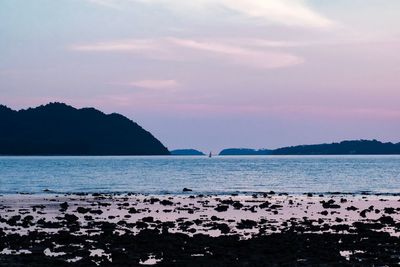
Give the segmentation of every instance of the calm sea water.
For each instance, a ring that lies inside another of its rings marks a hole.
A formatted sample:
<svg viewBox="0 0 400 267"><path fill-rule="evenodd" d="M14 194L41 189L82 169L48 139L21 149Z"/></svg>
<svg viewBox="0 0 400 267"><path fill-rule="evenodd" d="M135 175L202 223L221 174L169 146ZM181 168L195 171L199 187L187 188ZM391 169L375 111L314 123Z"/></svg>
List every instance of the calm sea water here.
<svg viewBox="0 0 400 267"><path fill-rule="evenodd" d="M166 193L179 194L184 187L193 189L194 193L213 193L226 194L235 192L244 193L273 191L280 192L296 193L315 192L321 193L330 192L342 192L359 193L364 191L374 193L400 193L400 156L271 156L203 157L187 157L168 156L164 157L0 157L0 193L4 194L21 192L30 193L43 193L43 189L49 189L55 192L129 192L162 194Z"/></svg>

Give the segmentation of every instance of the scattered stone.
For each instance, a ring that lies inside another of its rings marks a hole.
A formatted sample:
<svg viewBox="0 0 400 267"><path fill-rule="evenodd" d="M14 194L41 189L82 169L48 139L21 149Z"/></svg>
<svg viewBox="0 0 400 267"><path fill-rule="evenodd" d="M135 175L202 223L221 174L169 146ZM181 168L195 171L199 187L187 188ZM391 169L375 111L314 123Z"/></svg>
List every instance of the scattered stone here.
<svg viewBox="0 0 400 267"><path fill-rule="evenodd" d="M391 207L385 207L384 209L384 213L389 214L396 214L397 212L396 213L395 208Z"/></svg>
<svg viewBox="0 0 400 267"><path fill-rule="evenodd" d="M60 204L61 210L59 211L66 211L67 210L69 206L67 202L64 202Z"/></svg>
<svg viewBox="0 0 400 267"><path fill-rule="evenodd" d="M263 203L258 206L262 209L268 208L271 203L267 201Z"/></svg>
<svg viewBox="0 0 400 267"><path fill-rule="evenodd" d="M240 229L251 229L257 226L257 222L252 220L247 219L245 220L242 219L237 225L237 228Z"/></svg>
<svg viewBox="0 0 400 267"><path fill-rule="evenodd" d="M73 223L77 222L79 218L76 215L72 214L66 214L65 213L64 218L67 222L68 223Z"/></svg>
<svg viewBox="0 0 400 267"><path fill-rule="evenodd" d="M328 209L339 209L341 206L337 204L333 204L336 202L332 199L328 200L330 201L321 201L323 208Z"/></svg>
<svg viewBox="0 0 400 267"><path fill-rule="evenodd" d="M164 200L160 201L160 204L166 206L174 205L173 204L173 202L168 200Z"/></svg>
<svg viewBox="0 0 400 267"><path fill-rule="evenodd" d="M78 207L77 210L78 213L85 214L89 212L90 211L92 210L90 208Z"/></svg>
<svg viewBox="0 0 400 267"><path fill-rule="evenodd" d="M225 205L218 205L214 210L218 211L219 212L224 212L228 210L229 206Z"/></svg>
<svg viewBox="0 0 400 267"><path fill-rule="evenodd" d="M154 222L154 218L150 216L151 217L146 217L142 218L142 221L147 223L151 223Z"/></svg>
<svg viewBox="0 0 400 267"><path fill-rule="evenodd" d="M366 218L366 213L371 211L369 209L365 209L361 211L360 214L361 217Z"/></svg>
<svg viewBox="0 0 400 267"><path fill-rule="evenodd" d="M128 209L128 213L132 214L139 213L136 208L132 207Z"/></svg>

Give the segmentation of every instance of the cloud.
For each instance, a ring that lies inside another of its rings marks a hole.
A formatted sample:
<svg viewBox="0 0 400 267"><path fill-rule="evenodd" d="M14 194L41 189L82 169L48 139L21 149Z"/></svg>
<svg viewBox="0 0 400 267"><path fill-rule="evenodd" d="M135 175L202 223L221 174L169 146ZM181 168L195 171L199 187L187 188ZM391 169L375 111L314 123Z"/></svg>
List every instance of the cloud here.
<svg viewBox="0 0 400 267"><path fill-rule="evenodd" d="M231 62L252 67L263 68L277 68L286 67L299 64L303 62L302 59L293 55L286 53L274 51L258 50L230 44L222 42L204 41L199 41L187 39L170 38L171 42L182 48L187 48L208 53L216 54L231 61Z"/></svg>
<svg viewBox="0 0 400 267"><path fill-rule="evenodd" d="M179 83L177 81L173 80L138 80L140 81L136 81L129 83L128 84L128 85L141 88L150 89L174 89L178 87L179 85Z"/></svg>
<svg viewBox="0 0 400 267"><path fill-rule="evenodd" d="M118 7L125 10L133 4L138 3L151 5L155 5L172 10L180 14L193 16L198 15L203 15L204 12L209 13L218 8L231 12L239 17L254 19L260 22L268 24L277 24L289 26L314 27L322 28L334 25L334 22L313 10L307 3L306 0L189 0L101 0L87 0L92 3L104 6L109 6L113 8Z"/></svg>
<svg viewBox="0 0 400 267"><path fill-rule="evenodd" d="M73 50L83 51L96 52L106 52L111 51L111 52L115 51L138 52L145 50L155 50L157 47L152 40L127 40L123 41L101 42L92 44L80 45L73 45L69 47Z"/></svg>
<svg viewBox="0 0 400 267"><path fill-rule="evenodd" d="M73 45L69 48L76 51L91 52L108 52L131 53L154 59L176 61L197 61L210 60L214 62L227 62L231 64L239 65L256 68L269 69L287 67L301 64L304 60L297 56L288 53L266 48L265 47L259 48L251 47L251 43L244 45L239 43L235 43L234 40L199 40L180 38L160 38L156 39L147 39L125 40L106 42L102 42L90 44Z"/></svg>
<svg viewBox="0 0 400 267"><path fill-rule="evenodd" d="M257 18L268 23L275 23L290 26L319 27L328 27L333 25L332 21L315 12L308 6L304 0L250 0L246 1L240 0L220 0L225 7L245 16L252 18Z"/></svg>
<svg viewBox="0 0 400 267"><path fill-rule="evenodd" d="M120 3L117 2L119 1L111 0L86 0L90 3L98 5L109 8L117 9L121 9L121 7Z"/></svg>

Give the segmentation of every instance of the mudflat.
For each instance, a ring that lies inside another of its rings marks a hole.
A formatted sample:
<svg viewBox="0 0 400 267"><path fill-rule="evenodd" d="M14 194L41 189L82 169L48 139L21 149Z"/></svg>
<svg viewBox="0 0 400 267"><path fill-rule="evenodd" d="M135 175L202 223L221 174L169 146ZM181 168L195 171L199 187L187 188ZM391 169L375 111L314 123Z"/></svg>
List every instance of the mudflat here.
<svg viewBox="0 0 400 267"><path fill-rule="evenodd" d="M125 194L80 194L6 195L0 196L0 266L127 266L147 265L202 266L259 266L290 265L303 266L316 265L365 266L382 265L395 266L400 263L400 195L355 195L343 194L317 195L309 194L299 195L277 194L271 192L263 194L243 195L149 195Z"/></svg>

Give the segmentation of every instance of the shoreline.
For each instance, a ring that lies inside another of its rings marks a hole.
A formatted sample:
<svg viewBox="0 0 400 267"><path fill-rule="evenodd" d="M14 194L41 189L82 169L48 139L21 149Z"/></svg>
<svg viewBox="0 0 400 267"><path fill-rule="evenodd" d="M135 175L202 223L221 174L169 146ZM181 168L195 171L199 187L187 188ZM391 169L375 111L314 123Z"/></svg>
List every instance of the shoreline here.
<svg viewBox="0 0 400 267"><path fill-rule="evenodd" d="M109 191L101 191L95 192L91 191L83 192L66 192L56 191L49 189L45 189L40 192L0 192L0 197L13 196L56 196L54 195L63 196L94 196L98 195L121 196L157 196L161 197L164 196L173 197L196 196L194 197L205 196L209 197L228 196L234 197L241 196L268 195L285 196L305 196L309 195L322 197L337 196L350 196L354 197L359 196L387 196L400 197L400 192L373 192L369 191L349 192L339 192L335 191L329 192L292 192L268 191L252 191L246 192L242 191L226 192L214 192L210 191L206 192L196 191L189 188L189 191L171 192L143 192L123 191L119 192Z"/></svg>
<svg viewBox="0 0 400 267"><path fill-rule="evenodd" d="M264 258L264 249L274 249L270 242L283 246L282 256L277 255L271 262L278 261L294 263L290 251L296 251L311 241L317 244L323 243L331 249L327 250L317 247L304 251L296 256L306 258L304 264L321 263L328 260L341 265L356 263L360 260L366 265L385 263L392 265L400 253L400 196L364 195L350 195L340 194L319 196L314 194L300 195L268 193L253 195L231 195L195 196L189 192L184 195L101 194L62 194L0 195L0 265L5 262L9 266L16 266L25 259L29 259L38 264L53 263L69 266L108 266L122 260L119 265L139 265L147 260L151 263L168 264L182 260L181 265L190 262L206 264L215 262L217 253L221 254L226 246L225 264L238 263L234 254L243 255L238 264L252 255L254 249L254 257ZM196 248L197 253L188 255L186 251L173 251L168 242ZM65 240L72 240L78 244L75 249L66 248ZM384 247L374 259L368 256L382 246ZM135 252L141 242L147 252ZM204 252L219 243L211 254ZM132 264L124 263L124 257L132 259ZM317 260L322 252L328 258ZM37 240L42 240L46 245L38 244ZM122 259L115 254L124 253ZM102 250L95 255L92 250ZM109 247L102 244L111 241ZM123 247L127 252L120 252ZM364 251L357 254L353 251ZM248 248L241 245L247 244Z"/></svg>

